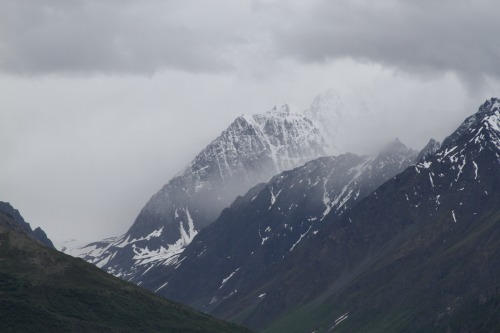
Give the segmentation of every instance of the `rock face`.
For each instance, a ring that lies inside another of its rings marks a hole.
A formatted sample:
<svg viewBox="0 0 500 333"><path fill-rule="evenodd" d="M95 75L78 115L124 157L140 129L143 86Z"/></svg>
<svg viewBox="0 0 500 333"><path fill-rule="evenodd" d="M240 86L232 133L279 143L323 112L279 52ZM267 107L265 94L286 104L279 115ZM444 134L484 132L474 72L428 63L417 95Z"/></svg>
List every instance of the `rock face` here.
<svg viewBox="0 0 500 333"><path fill-rule="evenodd" d="M51 240L47 236L45 232L39 227L32 231L30 224L26 222L17 209L14 208L10 203L6 202L0 202L0 212L4 213L13 219L26 234L35 239L44 245L53 249L55 248Z"/></svg>
<svg viewBox="0 0 500 333"><path fill-rule="evenodd" d="M217 138L202 151L195 158L186 168L164 186L150 200L141 211L132 226L123 236L91 244L71 254L79 256L115 275L137 283L141 282L140 277L144 272L157 266L171 266L177 264L179 255L201 229L205 227L218 217L223 208L228 206L238 195L243 194L251 187L282 171L295 167L325 154L326 143L319 131L307 117L285 105L262 114L239 117Z"/></svg>
<svg viewBox="0 0 500 333"><path fill-rule="evenodd" d="M439 142L434 139L430 139L426 146L425 146L419 154L417 158L418 163L419 162L423 162L429 157L433 155L440 149L441 145Z"/></svg>

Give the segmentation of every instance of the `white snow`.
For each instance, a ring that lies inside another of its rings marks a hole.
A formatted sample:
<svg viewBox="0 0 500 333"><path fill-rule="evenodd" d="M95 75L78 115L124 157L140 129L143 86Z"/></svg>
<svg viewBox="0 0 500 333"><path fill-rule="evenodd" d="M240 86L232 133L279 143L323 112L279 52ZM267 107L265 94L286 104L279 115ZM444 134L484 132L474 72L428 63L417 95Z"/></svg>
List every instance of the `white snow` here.
<svg viewBox="0 0 500 333"><path fill-rule="evenodd" d="M155 294L156 293L163 288L168 285L168 281L166 282L160 286L160 287L155 290Z"/></svg>
<svg viewBox="0 0 500 333"><path fill-rule="evenodd" d="M290 252L292 252L295 247L304 237L305 236L306 236L311 229L312 227L312 225L310 225L308 229L305 233L300 235L299 239L293 244L289 251Z"/></svg>
<svg viewBox="0 0 500 333"><path fill-rule="evenodd" d="M180 223L180 227L179 227L181 235L181 241L183 246L186 247L190 244L196 235L197 235L198 231L195 230L193 220L190 214L188 209L185 209L186 215L188 222L188 231L186 232L185 228L184 230L184 225L182 221Z"/></svg>
<svg viewBox="0 0 500 333"><path fill-rule="evenodd" d="M420 164L424 167L423 168L427 169L430 168L430 167L432 163L433 162L427 161L424 162Z"/></svg>
<svg viewBox="0 0 500 333"><path fill-rule="evenodd" d="M455 180L455 182L457 182L459 178L463 171L463 169L466 163L466 159L464 155L463 157L463 163L462 165L458 165L459 171Z"/></svg>
<svg viewBox="0 0 500 333"><path fill-rule="evenodd" d="M227 276L227 277L223 279L221 284L219 288L220 289L222 288L227 281L233 277L233 275L242 267L238 268Z"/></svg>
<svg viewBox="0 0 500 333"><path fill-rule="evenodd" d="M282 189L280 189L276 195L273 192L273 188L272 185L270 189L271 197L271 203L268 209L269 210L270 210L276 201L276 200L282 191Z"/></svg>
<svg viewBox="0 0 500 333"><path fill-rule="evenodd" d="M333 326L329 329L332 330L335 328L335 327L348 318L348 313L345 313L345 314L336 319Z"/></svg>

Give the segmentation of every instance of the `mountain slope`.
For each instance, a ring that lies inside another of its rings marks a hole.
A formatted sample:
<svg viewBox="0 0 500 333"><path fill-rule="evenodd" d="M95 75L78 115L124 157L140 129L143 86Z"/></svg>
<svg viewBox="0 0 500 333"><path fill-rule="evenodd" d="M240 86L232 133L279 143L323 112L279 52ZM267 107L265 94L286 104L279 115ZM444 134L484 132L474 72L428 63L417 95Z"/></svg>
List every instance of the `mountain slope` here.
<svg viewBox="0 0 500 333"><path fill-rule="evenodd" d="M491 99L482 105L478 112L465 120L461 126L445 140L437 152L384 184L341 218L331 216L326 230L302 243L288 260L276 270L273 283L266 286L266 296L256 309L240 321L251 327L271 332L330 332L497 332L500 328L500 281L497 277L500 272L500 125L500 99Z"/></svg>
<svg viewBox="0 0 500 333"><path fill-rule="evenodd" d="M325 142L318 129L302 114L295 112L286 104L264 114L238 117L222 134L211 143L180 173L155 194L141 211L131 228L121 237L91 244L70 254L78 256L117 276L141 284L141 276L148 270L162 266L175 266L181 253L199 231L210 223L240 194L244 193L251 187L260 182L268 180L274 174L292 168L316 157L324 155Z"/></svg>
<svg viewBox="0 0 500 333"><path fill-rule="evenodd" d="M243 312L261 300L265 292L256 294L255 290L268 283L275 266L293 253L295 248L309 237L321 231L326 225L324 218L331 214L340 216L384 182L412 164L417 154L396 139L375 157L359 156L352 154L319 158L293 170L286 171L272 178L270 182L256 186L243 197L238 198L215 222L200 233L181 256L175 270L151 270L143 276L144 285L157 293L222 317L232 316L236 313Z"/></svg>
<svg viewBox="0 0 500 333"><path fill-rule="evenodd" d="M184 332L250 332L245 329L210 317L178 304L165 300L135 286L113 277L80 259L76 259L41 245L26 234L23 226L6 213L0 213L0 318L0 331L5 332Z"/></svg>

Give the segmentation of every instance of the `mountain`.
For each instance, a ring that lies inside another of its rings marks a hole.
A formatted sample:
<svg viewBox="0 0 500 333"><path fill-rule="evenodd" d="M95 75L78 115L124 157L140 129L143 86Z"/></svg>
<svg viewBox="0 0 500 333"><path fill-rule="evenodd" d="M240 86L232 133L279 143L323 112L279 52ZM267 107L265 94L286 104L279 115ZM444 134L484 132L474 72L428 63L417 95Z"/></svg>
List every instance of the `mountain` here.
<svg viewBox="0 0 500 333"><path fill-rule="evenodd" d="M224 317L240 314L260 301L266 292L256 294L254 292L272 281L274 268L291 255L300 244L326 227L325 217L343 215L380 185L412 164L418 153L409 149L397 139L388 145L375 157L346 154L333 157L323 157L309 162L302 166L275 176L267 183L256 186L244 196L239 198L212 224L201 231L179 258L179 263L173 271L160 267L147 272L142 278L142 285L164 296L192 306L203 311Z"/></svg>
<svg viewBox="0 0 500 333"><path fill-rule="evenodd" d="M0 211L0 318L0 332L173 332L250 332L247 330L197 312L189 308L161 298L134 285L118 279L79 259L74 258L42 245L27 233L24 225L9 214Z"/></svg>
<svg viewBox="0 0 500 333"><path fill-rule="evenodd" d="M418 163L419 162L423 162L429 157L433 155L440 149L441 145L439 142L434 139L430 139L426 146L422 149L417 158Z"/></svg>
<svg viewBox="0 0 500 333"><path fill-rule="evenodd" d="M240 301L241 307L236 311L216 314L221 317L232 318L245 325L266 332L496 332L500 329L500 237L500 100L492 99L485 102L476 113L466 119L458 129L443 141L441 148L418 164L410 167L378 188L342 216L329 215L324 218L326 228L302 241L284 261L275 267L269 281Z"/></svg>
<svg viewBox="0 0 500 333"><path fill-rule="evenodd" d="M141 211L132 226L123 236L93 243L69 253L82 258L121 278L140 283L143 273L158 266L175 266L178 262L178 257L199 231L216 219L224 207L228 206L238 195L244 193L259 182L266 181L275 174L302 164L314 158L324 155L325 141L319 131L308 118L285 104L263 114L240 116L218 137L199 153L187 167L164 186L149 201Z"/></svg>
<svg viewBox="0 0 500 333"><path fill-rule="evenodd" d="M16 221L17 224L31 237L35 239L44 245L53 249L55 248L51 240L47 236L45 232L39 227L32 231L30 224L26 222L17 209L16 209L9 203L0 201L0 212L5 214L9 216Z"/></svg>

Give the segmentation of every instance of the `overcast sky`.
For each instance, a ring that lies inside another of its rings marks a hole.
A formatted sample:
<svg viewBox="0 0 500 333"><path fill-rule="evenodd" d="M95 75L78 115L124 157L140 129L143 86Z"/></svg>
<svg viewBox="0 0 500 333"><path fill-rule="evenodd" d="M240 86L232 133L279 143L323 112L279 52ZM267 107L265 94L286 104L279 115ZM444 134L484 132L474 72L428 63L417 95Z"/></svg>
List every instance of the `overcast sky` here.
<svg viewBox="0 0 500 333"><path fill-rule="evenodd" d="M399 137L405 143L419 150L431 136L441 140L487 98L500 95L500 43L498 39L500 2L492 0L382 0L378 1L358 0L170 0L0 0L0 175L0 200L11 202L33 226L40 226L56 241L72 238L87 242L124 233L150 197L226 127L239 114L264 112L285 101L305 110L317 94L333 88L341 96L359 97L384 124L375 128L362 139Z"/></svg>

